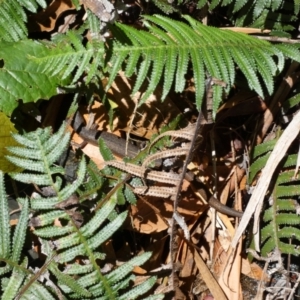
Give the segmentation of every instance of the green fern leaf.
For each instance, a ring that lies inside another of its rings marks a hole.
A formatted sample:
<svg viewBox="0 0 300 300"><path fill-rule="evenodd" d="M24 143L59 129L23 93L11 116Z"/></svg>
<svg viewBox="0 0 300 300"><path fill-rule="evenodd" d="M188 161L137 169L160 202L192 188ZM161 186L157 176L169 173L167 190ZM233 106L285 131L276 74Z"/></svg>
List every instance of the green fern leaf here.
<svg viewBox="0 0 300 300"><path fill-rule="evenodd" d="M232 1L233 0L223 0L222 5L223 6L229 5Z"/></svg>
<svg viewBox="0 0 300 300"><path fill-rule="evenodd" d="M295 166L297 162L297 159L298 155L296 154L292 154L290 155L286 158L284 163L283 168L287 168L293 166Z"/></svg>
<svg viewBox="0 0 300 300"><path fill-rule="evenodd" d="M189 56L187 51L184 50L186 49L180 48L178 50L178 65L176 73L175 90L175 92L180 92L184 89L185 85L184 77L187 72L188 64L189 60Z"/></svg>
<svg viewBox="0 0 300 300"><path fill-rule="evenodd" d="M103 66L104 44L103 42L95 41L93 40L88 43L86 47L83 46L81 39L76 32L68 31L68 35L62 35L63 38L57 42L49 45L51 47L43 46L44 53L37 53L34 55L30 55L31 62L37 66L52 78L59 77L68 82L68 78L73 71L77 68L77 70L73 78L73 84L85 71L89 73L85 81L87 85L95 74L97 69Z"/></svg>
<svg viewBox="0 0 300 300"><path fill-rule="evenodd" d="M256 1L255 4L253 12L253 18L255 19L260 15L261 15L262 12L265 7L265 2L263 1ZM274 0L273 2L275 2Z"/></svg>
<svg viewBox="0 0 300 300"><path fill-rule="evenodd" d="M294 214L286 213L280 213L276 219L277 223L280 225L288 224L291 225L299 225L300 223L300 216Z"/></svg>
<svg viewBox="0 0 300 300"><path fill-rule="evenodd" d="M254 148L253 155L253 159L257 159L259 155L260 156L270 151L272 151L277 141L276 139L272 140L271 140L262 144L258 145Z"/></svg>
<svg viewBox="0 0 300 300"><path fill-rule="evenodd" d="M295 185L285 185L287 186L279 185L277 186L276 193L277 197L281 197L288 196L286 197L298 196L300 193L299 186L299 182L295 182ZM291 179L289 180L292 180L292 176Z"/></svg>
<svg viewBox="0 0 300 300"><path fill-rule="evenodd" d="M104 293L103 283L99 282L97 284L98 278L97 274L98 275L96 271L94 271L82 277L78 280L79 282L82 286L86 286L93 285L93 289L92 291L93 295L102 295L100 294ZM96 293L95 287L98 291ZM116 296L116 293L114 293L114 296ZM97 283L96 285L94 284Z"/></svg>
<svg viewBox="0 0 300 300"><path fill-rule="evenodd" d="M98 141L99 145L99 149L102 156L105 161L109 161L114 159L114 157L111 151L105 143L103 139L101 138L100 137Z"/></svg>
<svg viewBox="0 0 300 300"><path fill-rule="evenodd" d="M89 237L93 234L97 227L98 226L102 225L105 220L110 214L114 209L116 204L114 200L110 201L103 206L102 209L97 211L95 215L91 221L81 228L81 232L84 236Z"/></svg>
<svg viewBox="0 0 300 300"><path fill-rule="evenodd" d="M59 270L57 266L52 263L49 268L59 281L60 282L60 286L63 285L64 285L67 287L73 292L80 297L91 297L91 293L80 284L81 283L75 280L75 279L68 275L63 273Z"/></svg>
<svg viewBox="0 0 300 300"><path fill-rule="evenodd" d="M117 191L117 195L118 205L123 205L127 202L126 201L123 189L118 189ZM108 217L110 218L108 219L113 220L113 217L111 216Z"/></svg>
<svg viewBox="0 0 300 300"><path fill-rule="evenodd" d="M88 28L90 29L91 33L91 38L94 40L100 39L99 32L100 25L100 21L98 17L89 10L87 10L87 16L88 16L87 20L88 24Z"/></svg>
<svg viewBox="0 0 300 300"><path fill-rule="evenodd" d="M284 24L290 24L297 15L300 9L300 0L294 0L294 5L281 0L257 0L253 1L239 0L233 1L235 0L212 0L208 9L213 10L218 5L225 6L229 6L228 16L232 15L231 19L235 22L235 26L242 26L240 27L250 26L255 28L274 29L279 33L280 32L287 34L285 31L293 31L293 26ZM208 2L203 0L198 0L197 8L202 8ZM274 30L272 31L277 36Z"/></svg>
<svg viewBox="0 0 300 300"><path fill-rule="evenodd" d="M136 205L136 197L132 190L127 186L125 186L124 193L124 195L126 199L129 203L134 205L135 203Z"/></svg>
<svg viewBox="0 0 300 300"><path fill-rule="evenodd" d="M73 264L69 266L68 267L65 271L64 269L64 273L71 275L81 274L90 273L93 269L93 265L91 264L81 265L77 264Z"/></svg>
<svg viewBox="0 0 300 300"><path fill-rule="evenodd" d="M152 26L145 20L144 24L149 30L151 32L157 36L160 36L165 42L170 44L170 45L174 44L174 47L169 47L171 48L166 51L168 52L166 56L165 71L164 77L165 79L163 89L162 99L165 99L167 95L170 90L173 80L176 68L177 47L175 41L166 33L158 28ZM134 55L138 58L140 56L136 55ZM136 61L137 63L137 58Z"/></svg>
<svg viewBox="0 0 300 300"><path fill-rule="evenodd" d="M238 0L240 1L236 1L236 4L235 2L233 13L234 13L240 10L247 2L247 0Z"/></svg>
<svg viewBox="0 0 300 300"><path fill-rule="evenodd" d="M152 288L152 287L155 283L156 279L156 277L152 277L147 280L139 285L133 288L129 291L121 296L120 298L121 300L130 299L135 299L139 296L142 295Z"/></svg>
<svg viewBox="0 0 300 300"><path fill-rule="evenodd" d="M10 233L9 214L8 203L5 192L4 183L4 175L2 171L0 171L0 257L3 258L8 258L10 254Z"/></svg>
<svg viewBox="0 0 300 300"><path fill-rule="evenodd" d="M72 226L56 227L52 227L45 227L40 229L36 229L35 232L35 234L41 237L45 238L58 237L63 235L70 234L74 231L74 227Z"/></svg>
<svg viewBox="0 0 300 300"><path fill-rule="evenodd" d="M122 52L120 51L121 52L114 56L111 62L112 66L113 66L111 70L110 71L110 76L109 80L107 84L106 91L108 91L112 84L114 79L117 75L119 71L121 68L123 62L126 57L127 57L128 53L127 51Z"/></svg>
<svg viewBox="0 0 300 300"><path fill-rule="evenodd" d="M212 87L213 91L213 118L215 118L217 110L218 110L220 104L221 98L222 100L223 88L221 86L217 85L213 85Z"/></svg>
<svg viewBox="0 0 300 300"><path fill-rule="evenodd" d="M143 253L143 254L133 258L127 262L121 265L120 267L113 271L109 273L108 278L117 282L121 280L126 276L133 270L134 266L141 265L147 261L151 256L151 254L152 253L148 252Z"/></svg>
<svg viewBox="0 0 300 300"><path fill-rule="evenodd" d="M272 0L271 7L272 10L274 11L278 9L279 9L280 6L282 2L282 0Z"/></svg>
<svg viewBox="0 0 300 300"><path fill-rule="evenodd" d="M147 100L153 92L159 83L163 70L165 63L165 54L164 50L159 47L157 47L156 56L154 60L153 58L153 63L151 76L149 84L147 90L143 96L142 99ZM141 100L141 103L143 103L143 100Z"/></svg>
<svg viewBox="0 0 300 300"><path fill-rule="evenodd" d="M151 50L146 48L143 54L144 59L141 64L138 72L136 82L133 89L132 93L133 95L138 92L144 81L147 75L148 70L150 69L151 63L151 55L152 57ZM143 99L140 101L142 101Z"/></svg>
<svg viewBox="0 0 300 300"><path fill-rule="evenodd" d="M70 261L71 260L78 255L85 253L82 243L81 245L70 248L72 246L78 244L80 236L77 234L73 234L71 235L57 240L57 249L63 249L69 247L66 251L60 254L60 261L61 263ZM126 212L119 215L115 220L111 222L102 230L89 239L88 243L90 248L94 249L109 238L122 224L126 217Z"/></svg>
<svg viewBox="0 0 300 300"><path fill-rule="evenodd" d="M265 165L270 155L268 152L272 151L278 139L274 139L256 146L253 151L252 158L254 162L251 164L249 180L249 183L251 183L256 175Z"/></svg>
<svg viewBox="0 0 300 300"><path fill-rule="evenodd" d="M21 254L25 241L29 212L29 203L28 199L24 199L20 216L14 234L12 245L12 252L11 259L15 261L19 261Z"/></svg>
<svg viewBox="0 0 300 300"><path fill-rule="evenodd" d="M299 62L299 55L298 51L297 46L299 47L299 45L294 45L294 46L286 44L278 44L273 46L277 47L276 48L286 56L294 60Z"/></svg>
<svg viewBox="0 0 300 300"><path fill-rule="evenodd" d="M266 164L267 161L270 155L270 153L269 153L265 155L261 157L260 157L254 161L251 165L249 178L249 182L251 183L259 171L261 171Z"/></svg>
<svg viewBox="0 0 300 300"><path fill-rule="evenodd" d="M297 15L299 13L300 9L300 1L298 0L294 0L294 14Z"/></svg>
<svg viewBox="0 0 300 300"><path fill-rule="evenodd" d="M290 98L285 101L284 100L283 107L283 112L285 113L291 108L295 106L300 103L300 95L299 93Z"/></svg>
<svg viewBox="0 0 300 300"><path fill-rule="evenodd" d="M300 240L300 230L294 227L289 226L285 226L285 227L281 229L278 236L283 239L287 238L291 238L291 236L296 240ZM296 246L293 247L296 248Z"/></svg>
<svg viewBox="0 0 300 300"><path fill-rule="evenodd" d="M208 4L207 3L207 0L199 0L197 4L197 8L200 9L204 7L204 5Z"/></svg>
<svg viewBox="0 0 300 300"><path fill-rule="evenodd" d="M38 129L37 131L26 134L22 136L15 134L14 138L22 144L26 144L27 147L13 147L12 150L15 154L22 156L23 155L28 158L23 158L16 156L7 156L7 159L19 166L41 174L35 174L32 176L28 173L11 173L11 176L15 179L27 183L32 183L34 179L42 185L51 186L56 196L54 197L43 198L38 193L31 201L32 209L50 209L57 204L63 202L74 194L84 180L86 169L86 164L84 159L80 162L78 170L78 176L72 185L68 185L61 189L62 179L58 176L54 177L54 175L61 174L65 171L59 167L52 167L53 163L57 160L68 145L69 139L69 134L65 132L65 125L63 125L57 133L49 137L50 129ZM34 151L38 154L33 158Z"/></svg>
<svg viewBox="0 0 300 300"><path fill-rule="evenodd" d="M51 224L57 219L69 220L70 219L67 213L63 211L58 210L54 210L43 214L40 214L32 219L31 221L31 225L36 226L34 227L45 226Z"/></svg>
<svg viewBox="0 0 300 300"><path fill-rule="evenodd" d="M20 286L24 278L23 273L24 269L23 265L27 265L27 260L24 260L21 267L18 265L23 248L25 240L29 211L29 207L28 202L25 198L22 202L23 206L20 216L19 221L15 229L13 237L11 242L11 231L9 221L9 213L4 185L4 175L0 170L0 204L1 208L0 229L0 255L2 262L7 265L0 267L0 276L8 272L13 268L13 274L10 281L8 281L6 286L7 290L2 288L7 298L4 299L13 299L17 290L18 286Z"/></svg>
<svg viewBox="0 0 300 300"><path fill-rule="evenodd" d="M171 5L167 0L152 0L155 5L166 14L168 14L173 13L179 11ZM182 4L182 0L178 0L178 4Z"/></svg>
<svg viewBox="0 0 300 300"><path fill-rule="evenodd" d="M209 6L209 10L213 10L220 2L220 0L212 0Z"/></svg>
<svg viewBox="0 0 300 300"><path fill-rule="evenodd" d="M65 263L70 261L76 257L83 254L85 255L86 253L84 251L84 246L82 245L78 245L80 246L73 247L69 249L68 249L61 254L60 255L59 257L60 261L58 262L62 263Z"/></svg>
<svg viewBox="0 0 300 300"><path fill-rule="evenodd" d="M115 219L103 228L103 230L102 230L96 234L89 240L90 246L92 249L96 249L96 248L110 237L117 229L121 227L127 216L127 212L124 212L120 214Z"/></svg>
<svg viewBox="0 0 300 300"><path fill-rule="evenodd" d="M26 276L26 273L22 270L17 267L16 266L13 270L12 274L6 286L5 285L5 289L1 299L6 299L8 300L15 299L15 297ZM25 256L23 263L22 261L21 267L26 268L28 263L28 260Z"/></svg>

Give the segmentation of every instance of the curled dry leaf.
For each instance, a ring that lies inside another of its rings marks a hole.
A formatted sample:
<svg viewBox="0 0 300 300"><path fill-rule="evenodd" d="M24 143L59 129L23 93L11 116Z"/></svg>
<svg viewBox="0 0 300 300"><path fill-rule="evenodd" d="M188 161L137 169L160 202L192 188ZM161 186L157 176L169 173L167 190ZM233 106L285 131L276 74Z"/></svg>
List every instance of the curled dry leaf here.
<svg viewBox="0 0 300 300"><path fill-rule="evenodd" d="M161 213L158 214L150 207L143 202L142 201L138 201L136 206L131 206L130 210L130 214L132 219L132 226L139 232L148 234L156 232L160 232L169 228L165 221L166 220L171 218L173 213L173 202L171 199L167 199L152 197L147 200ZM183 194L183 198L180 203L180 207L178 209L179 214L184 217L188 225L190 219L196 219L207 209L207 205L206 205L198 198L194 197L190 190L189 190ZM165 220L162 219L163 216Z"/></svg>

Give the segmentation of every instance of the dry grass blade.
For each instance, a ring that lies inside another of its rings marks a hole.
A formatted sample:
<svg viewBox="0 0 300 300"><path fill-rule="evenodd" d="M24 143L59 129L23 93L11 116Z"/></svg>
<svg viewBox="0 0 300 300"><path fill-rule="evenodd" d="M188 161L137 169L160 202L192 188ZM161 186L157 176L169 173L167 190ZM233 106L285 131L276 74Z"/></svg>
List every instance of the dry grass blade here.
<svg viewBox="0 0 300 300"><path fill-rule="evenodd" d="M298 134L300 130L300 110L298 112L285 130L275 146L268 160L266 165L262 171L261 176L249 201L246 209L244 213L239 226L232 241L231 246L235 248L241 236L245 230L253 214L255 213L254 224L254 234L258 234L258 227L259 217L264 197L266 193L273 175L278 165L286 153L289 147ZM259 247L257 243L256 250L259 251Z"/></svg>
<svg viewBox="0 0 300 300"><path fill-rule="evenodd" d="M192 247L190 248L193 249L195 262L201 275L207 286L213 295L214 299L223 300L227 300L227 298L220 286L214 277L211 273L206 264L198 253L197 250Z"/></svg>

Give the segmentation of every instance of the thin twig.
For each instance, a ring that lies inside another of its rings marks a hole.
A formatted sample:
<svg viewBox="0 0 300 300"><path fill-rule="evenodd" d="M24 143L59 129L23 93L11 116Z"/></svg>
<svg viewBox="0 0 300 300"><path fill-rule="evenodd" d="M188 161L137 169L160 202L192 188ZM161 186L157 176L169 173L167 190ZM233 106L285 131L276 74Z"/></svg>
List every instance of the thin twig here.
<svg viewBox="0 0 300 300"><path fill-rule="evenodd" d="M51 263L57 256L56 252L55 254L52 255L46 263L45 261L45 263L39 271L32 276L29 280L22 288L18 293L15 298L15 300L19 300L21 297L28 289L42 274L48 270L48 267Z"/></svg>
<svg viewBox="0 0 300 300"><path fill-rule="evenodd" d="M292 44L299 43L300 41L299 39L292 39L280 37L272 36L263 36L251 35L254 37L258 39L265 40L272 42L277 42L288 43Z"/></svg>

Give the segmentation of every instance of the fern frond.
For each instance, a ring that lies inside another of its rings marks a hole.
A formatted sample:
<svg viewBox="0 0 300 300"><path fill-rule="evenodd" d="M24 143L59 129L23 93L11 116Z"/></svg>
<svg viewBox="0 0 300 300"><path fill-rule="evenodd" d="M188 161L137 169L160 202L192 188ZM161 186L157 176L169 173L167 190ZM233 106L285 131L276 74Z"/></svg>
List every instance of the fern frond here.
<svg viewBox="0 0 300 300"><path fill-rule="evenodd" d="M67 79L74 70L77 69L72 82L76 82L83 73L85 71L93 70L93 74L97 68L103 67L104 43L92 40L85 48L82 44L82 37L75 32L71 31L68 31L67 35L62 36L62 39L58 39L59 41L55 46L49 49L45 48L46 52L42 55L35 55L30 57L32 61L40 66L43 71L53 77L59 74L63 80ZM88 76L87 84L91 80L92 76Z"/></svg>
<svg viewBox="0 0 300 300"><path fill-rule="evenodd" d="M234 81L235 75L234 62L240 68L248 80L249 84L259 95L263 96L263 90L258 75L260 75L269 93L273 93L273 79L276 69L276 63L273 57L275 55L282 59L283 55L294 55L299 51L295 46L291 52L286 49L282 50L271 45L248 36L205 26L188 17L185 17L191 26L160 16L144 16L145 22L148 32L140 31L122 24L115 25L126 35L129 41L121 44L116 40L113 46L113 55L117 56L113 62L118 62L118 66L122 64L120 60L129 65L125 68L129 76L133 69L133 64L141 60L141 65L137 64L137 79L133 93L139 89L151 66L149 85L141 101L144 101L157 85L159 78L164 78L163 95L166 96L174 79L172 74L176 73L175 90L179 92L183 90L185 83L184 75L186 74L188 62L191 60L194 72L197 107L200 107L204 91L205 72L214 77L223 80L231 86ZM117 67L114 67L107 88L113 82ZM241 47L241 40L244 46ZM215 101L220 102L220 98Z"/></svg>
<svg viewBox="0 0 300 300"><path fill-rule="evenodd" d="M43 174L35 174L33 178L27 174L11 174L14 179L28 183L34 182L33 179L39 184L48 186L53 184L52 175L60 171L63 172L63 169L52 168L52 164L59 158L68 145L70 134L65 132L65 126L61 126L60 130L57 133L50 137L50 127L45 130L39 129L35 132L31 132L22 136L18 134L13 134L14 139L25 146L21 147L9 147L8 150L15 155L14 156L8 155L7 159L18 166L22 166L23 169L32 171Z"/></svg>
<svg viewBox="0 0 300 300"><path fill-rule="evenodd" d="M273 189L270 191L271 195L271 203L269 208L265 210L263 218L265 225L261 230L261 241L263 244L261 251L262 255L266 256L275 249L278 249L281 253L290 254L298 256L300 253L299 249L295 246L300 240L300 229L299 231L300 219L297 210L298 205L297 200L299 196L299 180L293 179L297 162L297 155L289 155L282 164L281 171L275 180ZM254 150L253 154L254 163L252 163L250 169L251 173L250 180L254 178L255 174L261 170L265 165L270 153L266 153L271 151L277 141L275 140L258 145ZM293 244L289 244L289 239L293 240Z"/></svg>
<svg viewBox="0 0 300 300"><path fill-rule="evenodd" d="M196 96L197 107L199 108L205 91L204 86L206 72L213 77L228 83L227 92L235 81L235 63L247 78L250 88L254 89L260 96L264 96L263 88L260 82L261 78L270 95L273 91L273 77L277 70L281 70L284 55L299 61L299 50L295 45L285 46L280 45L274 46L267 42L242 34L205 26L185 15L188 24L157 15L158 16L144 16L144 24L148 31L140 31L130 26L116 23L111 29L115 37L112 44L110 44L106 54L104 43L88 42L85 48L76 32L70 32L53 48L45 48L42 54L37 54L31 57L32 62L36 63L48 76L55 76L60 73L64 80L74 72L73 84L84 72L88 74L87 80L91 80L90 69L94 75L96 68L104 69L109 68L109 79L105 90L108 90L120 70L124 68L126 76L130 76L135 72L137 76L132 93L137 93L147 76L149 77L148 87L141 100L141 104L153 92L163 78L163 98L167 95L175 79L175 91L182 92L185 86L185 77L189 62L191 62L195 80ZM218 106L222 95L220 87L216 87L214 108Z"/></svg>
<svg viewBox="0 0 300 300"><path fill-rule="evenodd" d="M9 1L5 0L0 2L0 41L15 42L19 40L27 38L27 29L25 24L27 20L27 17L24 8L32 12L37 12L38 5L45 8L47 4L45 0L38 0L16 1Z"/></svg>
<svg viewBox="0 0 300 300"><path fill-rule="evenodd" d="M67 264L66 271L69 274L81 274L80 278L76 282L77 286L74 286L75 283L73 279L65 274L60 272L55 265L50 266L50 270L60 281L59 285L64 292L72 297L72 293L87 297L86 291L92 296L95 297L102 295L103 299L121 299L118 295L119 291L128 285L130 281L134 279L130 274L135 266L143 264L150 257L150 253L145 253L130 260L111 272L103 275L95 259L103 259L103 254L97 255L97 252L92 252L97 248L115 232L123 223L126 217L127 213L125 212L121 214L111 222L102 228L99 228L113 210L117 202L113 197L99 210L87 224L78 229L75 225L74 232L54 241L57 250L59 251L58 262L62 264L66 264L78 256L87 256L91 263L85 266L80 266L76 264L71 264L71 270ZM149 290L151 286L147 285L148 289L143 284L139 287L136 287L131 299L135 299L139 295L144 293ZM34 231L38 236L42 230L38 229ZM152 283L156 280L152 278Z"/></svg>
<svg viewBox="0 0 300 300"><path fill-rule="evenodd" d="M300 6L299 0L294 0L292 5L291 1L281 0L256 0L252 1L242 0L213 0L208 5L209 10L213 10L218 6L228 6L227 15L235 24L235 26L242 27L249 26L264 29L271 29L273 35L284 36L288 37L290 36L287 32L295 29L293 22L297 21L297 16L299 12ZM198 8L203 8L207 3L208 1L198 0Z"/></svg>
<svg viewBox="0 0 300 300"><path fill-rule="evenodd" d="M116 192L111 194L111 196L101 208L91 213L88 220L80 226L68 211L58 209L56 204L60 203L76 193L86 177L86 166L84 158L79 162L78 177L71 185L64 186L63 181L53 170L62 170L52 165L68 144L69 136L65 137L65 126L62 126L53 136L48 128L42 129L23 135L14 135L22 146L10 148L15 156L10 156L9 159L30 169L36 177L43 173L48 176L48 181L43 184L51 186L54 192L54 196L49 197L35 193L31 198L31 207L35 209L37 216L32 219L30 225L35 227L34 234L40 237L44 254L48 256L48 260L44 266L43 272L50 271L57 280L57 285L61 292L66 298L95 299L122 299L119 297L134 299L148 291L156 281L155 276L131 289L129 293L121 291L133 283L135 277L131 274L134 267L142 264L151 256L148 252L133 258L114 270L102 272L97 261L105 259L105 254L98 252L99 247L121 227L127 216L126 211L118 215L115 210L118 201ZM20 292L25 299L54 299L47 289L32 279L32 274L24 268L18 267L14 269L20 258L20 252L24 243L29 208L27 199L19 199L23 209L15 231L11 251L9 247L10 243L9 224L5 226L8 221L5 217L1 218L2 226L6 230L6 234L1 235L2 244L7 246L3 249L4 257L0 257L3 261L7 263L8 267L0 269L0 275L13 269L13 277L6 285L6 293L10 295L12 300ZM80 265L73 261L79 257L83 257L89 262L85 265ZM34 177L29 174L23 173L24 182L30 183ZM3 212L7 211L4 200L2 203ZM14 178L20 179L20 174L13 174ZM80 278L75 280L74 275L80 274ZM91 187L96 189L97 184L92 183ZM128 196L132 201L132 195L127 192ZM45 213L41 213L45 209L49 210ZM60 221L60 228L56 225ZM63 266L66 271L61 271ZM36 157L32 154L36 151ZM48 241L51 240L51 247ZM94 172L89 173L94 176ZM110 220L113 214L114 218Z"/></svg>

